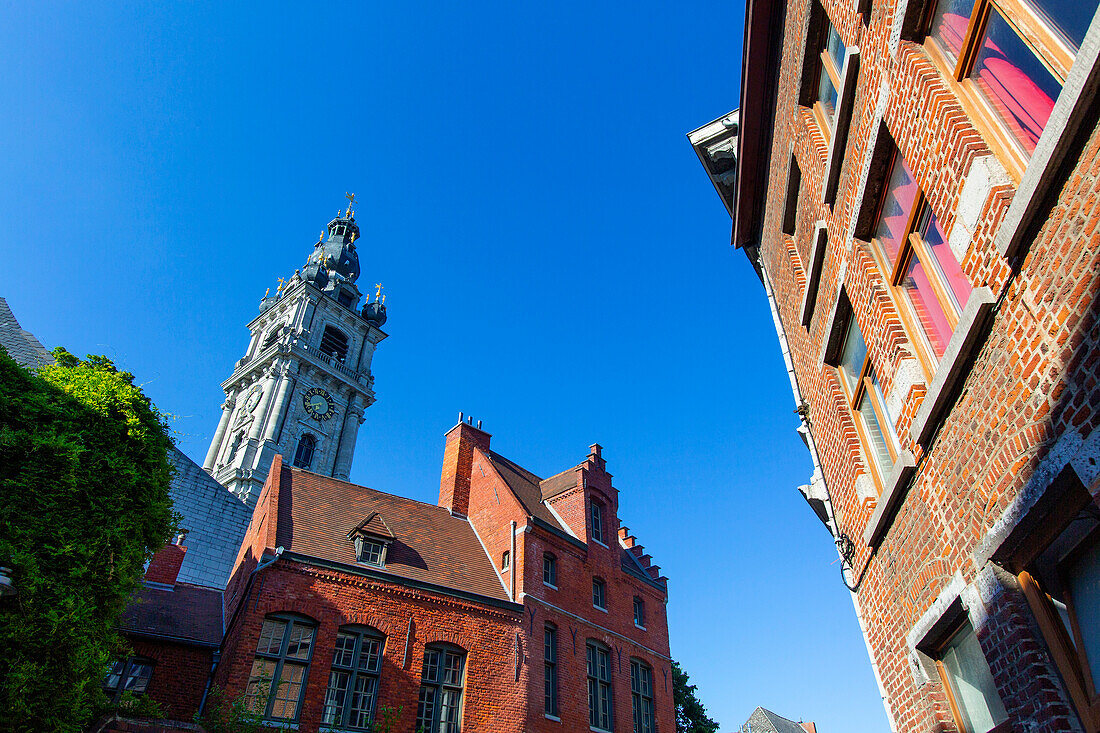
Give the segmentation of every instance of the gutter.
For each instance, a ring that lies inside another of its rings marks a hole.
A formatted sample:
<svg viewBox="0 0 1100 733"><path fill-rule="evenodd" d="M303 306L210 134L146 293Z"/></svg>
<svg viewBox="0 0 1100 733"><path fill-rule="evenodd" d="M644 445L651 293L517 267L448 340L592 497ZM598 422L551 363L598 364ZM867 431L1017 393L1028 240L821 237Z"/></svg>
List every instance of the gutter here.
<svg viewBox="0 0 1100 733"><path fill-rule="evenodd" d="M780 346L796 406L800 409L805 403L792 362L788 340L778 309L767 269L761 261L759 267ZM882 679L881 672L874 656L868 633L868 628L862 613L857 594L849 588L849 592L882 702L891 730L896 732L897 726L887 700L887 695ZM802 416L801 432L810 454L814 469L814 475L819 477L824 484L824 479L815 442L808 421ZM835 537L838 527L829 491L826 483L824 503L831 530ZM852 571L844 569L845 560L838 545L837 549L842 565L842 572L847 573ZM845 584L849 585L846 577Z"/></svg>

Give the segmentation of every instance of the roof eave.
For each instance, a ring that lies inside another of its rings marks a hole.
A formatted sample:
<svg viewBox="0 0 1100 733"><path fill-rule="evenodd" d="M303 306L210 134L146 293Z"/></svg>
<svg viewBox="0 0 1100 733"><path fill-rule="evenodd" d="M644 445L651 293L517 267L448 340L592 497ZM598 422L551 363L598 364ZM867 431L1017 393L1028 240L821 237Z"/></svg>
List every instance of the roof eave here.
<svg viewBox="0 0 1100 733"><path fill-rule="evenodd" d="M421 581L385 572L381 570L373 570L363 567L294 552L288 551L281 556L285 559L296 561L305 564L360 576L384 582L388 582L465 600L519 613L523 613L523 606L510 601L499 599L473 592L449 587L425 581Z"/></svg>
<svg viewBox="0 0 1100 733"><path fill-rule="evenodd" d="M744 45L740 106L740 132L738 140L737 175L731 244L739 248L759 242L763 219L763 207L767 181L767 172L774 126L777 73L772 61L781 40L782 28L774 27L777 16L783 7L779 0L748 0L746 7Z"/></svg>

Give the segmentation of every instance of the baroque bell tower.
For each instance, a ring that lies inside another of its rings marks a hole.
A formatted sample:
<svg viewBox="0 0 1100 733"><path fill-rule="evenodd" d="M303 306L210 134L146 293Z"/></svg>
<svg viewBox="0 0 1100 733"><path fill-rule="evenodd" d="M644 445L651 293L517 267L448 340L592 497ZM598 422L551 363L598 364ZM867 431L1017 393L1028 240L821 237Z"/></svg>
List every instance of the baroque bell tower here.
<svg viewBox="0 0 1100 733"><path fill-rule="evenodd" d="M347 195L351 204L328 224L302 269L280 284L275 296L264 295L257 316L248 325L252 337L246 352L222 386L226 395L222 414L204 463L204 469L250 507L255 504L276 453L293 465L344 480L349 477L357 435L365 409L375 401L370 365L376 345L388 335L380 329L387 319L381 288L360 308L361 294L356 285L360 269L356 245L360 232L354 216L354 194Z"/></svg>

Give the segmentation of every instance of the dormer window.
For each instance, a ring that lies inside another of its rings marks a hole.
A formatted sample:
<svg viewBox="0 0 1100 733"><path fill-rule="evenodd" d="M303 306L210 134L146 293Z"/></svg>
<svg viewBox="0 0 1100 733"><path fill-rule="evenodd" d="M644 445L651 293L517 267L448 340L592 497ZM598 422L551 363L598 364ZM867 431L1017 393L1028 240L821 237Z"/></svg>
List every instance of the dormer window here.
<svg viewBox="0 0 1100 733"><path fill-rule="evenodd" d="M379 540L367 538L361 535L355 538L355 544L357 561L363 563L380 567L384 567L384 557L386 549L386 544Z"/></svg>
<svg viewBox="0 0 1100 733"><path fill-rule="evenodd" d="M395 537L378 512L372 512L367 518L348 533L348 538L353 540L354 544L356 562L376 567L385 567L387 557L388 547Z"/></svg>

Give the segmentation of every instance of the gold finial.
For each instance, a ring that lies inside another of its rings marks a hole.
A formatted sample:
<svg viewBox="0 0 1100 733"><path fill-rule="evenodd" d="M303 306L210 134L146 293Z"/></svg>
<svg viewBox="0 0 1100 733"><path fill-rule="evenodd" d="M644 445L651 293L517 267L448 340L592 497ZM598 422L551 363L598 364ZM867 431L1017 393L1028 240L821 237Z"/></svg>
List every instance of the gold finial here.
<svg viewBox="0 0 1100 733"><path fill-rule="evenodd" d="M318 244L321 244L324 240L324 239L326 231L323 227L319 236Z"/></svg>
<svg viewBox="0 0 1100 733"><path fill-rule="evenodd" d="M381 291L382 293L383 286L381 283L377 283L376 286L377 290L376 291L376 299L378 299L381 295Z"/></svg>
<svg viewBox="0 0 1100 733"><path fill-rule="evenodd" d="M277 291L279 293L281 293L285 286L286 282L283 278L279 278L278 280L279 284Z"/></svg>
<svg viewBox="0 0 1100 733"><path fill-rule="evenodd" d="M269 297L270 289L271 288L267 288L265 291L265 295L264 297L265 299Z"/></svg>
<svg viewBox="0 0 1100 733"><path fill-rule="evenodd" d="M353 210L355 203L355 198L356 194L346 192L345 197L349 200L349 204L346 212L344 217L349 217L353 214Z"/></svg>
<svg viewBox="0 0 1100 733"><path fill-rule="evenodd" d="M384 295L383 295L380 302L384 305L386 296Z"/></svg>

